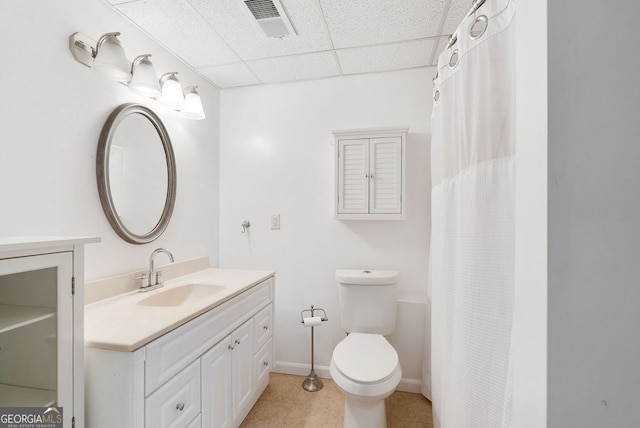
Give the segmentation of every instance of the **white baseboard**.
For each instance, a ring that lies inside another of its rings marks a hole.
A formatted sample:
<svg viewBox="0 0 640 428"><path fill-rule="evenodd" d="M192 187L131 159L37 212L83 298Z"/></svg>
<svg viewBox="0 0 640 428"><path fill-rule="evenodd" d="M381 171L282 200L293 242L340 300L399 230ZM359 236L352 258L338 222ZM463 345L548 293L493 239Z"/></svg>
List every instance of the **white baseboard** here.
<svg viewBox="0 0 640 428"><path fill-rule="evenodd" d="M311 368L310 364L304 364L288 362L276 361L276 364L272 371L278 373L296 375L307 376L310 372ZM323 378L331 379L328 366L324 366L314 365L314 370L318 377Z"/></svg>
<svg viewBox="0 0 640 428"><path fill-rule="evenodd" d="M295 375L306 376L309 374L311 369L309 364L304 364L280 361L276 361L276 365L271 371L277 373ZM420 393L422 384L420 380L414 379L402 378L396 390L399 391L415 393ZM331 379L328 366L321 366L315 365L314 370L318 377L322 378Z"/></svg>
<svg viewBox="0 0 640 428"><path fill-rule="evenodd" d="M422 383L421 380L413 379L402 378L396 390L399 391L414 393L421 393L421 387Z"/></svg>

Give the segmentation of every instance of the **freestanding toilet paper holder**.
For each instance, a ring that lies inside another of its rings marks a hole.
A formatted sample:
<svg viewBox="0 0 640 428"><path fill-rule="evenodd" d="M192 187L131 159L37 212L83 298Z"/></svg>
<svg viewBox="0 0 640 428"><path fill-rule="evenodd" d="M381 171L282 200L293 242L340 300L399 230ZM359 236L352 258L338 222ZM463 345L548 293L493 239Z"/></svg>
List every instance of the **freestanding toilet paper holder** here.
<svg viewBox="0 0 640 428"><path fill-rule="evenodd" d="M313 303L309 309L301 310L301 323L311 327L311 371L305 380L302 384L303 389L309 392L315 392L320 390L323 388L323 384L314 371L314 326L319 324L315 312L321 312L322 314L319 321L322 322L328 321L328 318L324 309L319 308L315 309ZM304 317L305 313L309 313L311 317Z"/></svg>

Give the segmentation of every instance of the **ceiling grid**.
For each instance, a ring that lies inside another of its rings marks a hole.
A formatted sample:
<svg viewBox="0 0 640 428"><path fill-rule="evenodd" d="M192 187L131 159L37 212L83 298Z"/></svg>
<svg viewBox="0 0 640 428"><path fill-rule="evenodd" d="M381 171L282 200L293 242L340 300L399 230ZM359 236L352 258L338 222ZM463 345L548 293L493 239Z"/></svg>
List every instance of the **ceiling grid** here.
<svg viewBox="0 0 640 428"><path fill-rule="evenodd" d="M471 6L471 0L295 0L279 0L297 34L278 39L266 37L251 20L243 0L108 0L113 7L220 89L260 84L315 79L334 76L391 71L431 66L436 63L439 51Z"/></svg>

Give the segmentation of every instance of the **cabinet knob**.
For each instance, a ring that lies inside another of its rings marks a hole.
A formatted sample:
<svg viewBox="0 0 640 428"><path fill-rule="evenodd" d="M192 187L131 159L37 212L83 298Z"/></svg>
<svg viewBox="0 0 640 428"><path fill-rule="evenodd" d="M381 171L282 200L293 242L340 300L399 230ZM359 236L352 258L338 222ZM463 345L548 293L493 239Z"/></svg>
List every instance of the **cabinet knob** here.
<svg viewBox="0 0 640 428"><path fill-rule="evenodd" d="M184 402L181 402L177 404L176 407L177 410L182 411L184 410L185 406Z"/></svg>
<svg viewBox="0 0 640 428"><path fill-rule="evenodd" d="M230 350L234 350L234 346L230 345L228 345L228 349Z"/></svg>
<svg viewBox="0 0 640 428"><path fill-rule="evenodd" d="M373 179L374 179L374 174L370 174L370 178Z"/></svg>
<svg viewBox="0 0 640 428"><path fill-rule="evenodd" d="M367 174L365 174L365 178L369 178L369 175Z"/></svg>
<svg viewBox="0 0 640 428"><path fill-rule="evenodd" d="M241 343L240 340L236 339L235 342L236 345L239 345Z"/></svg>
<svg viewBox="0 0 640 428"><path fill-rule="evenodd" d="M264 366L268 366L269 364L269 362L268 361L264 361L263 364Z"/></svg>
<svg viewBox="0 0 640 428"><path fill-rule="evenodd" d="M264 325L263 328L264 330L268 330L269 327L266 325Z"/></svg>

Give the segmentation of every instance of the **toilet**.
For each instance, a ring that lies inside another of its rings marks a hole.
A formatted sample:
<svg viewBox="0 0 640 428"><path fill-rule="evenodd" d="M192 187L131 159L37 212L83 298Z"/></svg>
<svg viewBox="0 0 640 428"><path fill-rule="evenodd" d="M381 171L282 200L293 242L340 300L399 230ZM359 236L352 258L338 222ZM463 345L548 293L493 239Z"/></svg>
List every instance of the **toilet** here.
<svg viewBox="0 0 640 428"><path fill-rule="evenodd" d="M345 397L344 428L386 428L385 399L392 394L400 381L402 374L397 353L384 336L395 332L398 271L387 270L336 270L336 279L338 283L340 311L342 327L348 335L334 349L330 365L330 375Z"/></svg>

